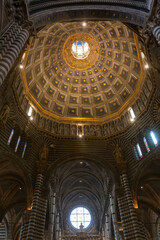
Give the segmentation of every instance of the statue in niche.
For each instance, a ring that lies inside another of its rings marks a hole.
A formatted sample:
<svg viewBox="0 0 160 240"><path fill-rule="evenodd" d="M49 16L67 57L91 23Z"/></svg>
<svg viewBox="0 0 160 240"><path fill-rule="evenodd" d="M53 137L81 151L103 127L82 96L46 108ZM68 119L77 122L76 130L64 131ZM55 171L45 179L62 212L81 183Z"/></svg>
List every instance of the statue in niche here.
<svg viewBox="0 0 160 240"><path fill-rule="evenodd" d="M109 134L109 131L108 126L109 125L105 124L103 126L103 135L105 136Z"/></svg>
<svg viewBox="0 0 160 240"><path fill-rule="evenodd" d="M64 135L70 135L70 125L68 124L67 123L64 127Z"/></svg>
<svg viewBox="0 0 160 240"><path fill-rule="evenodd" d="M122 120L122 118L117 120L117 125L116 123L117 127L118 132L119 131L123 129Z"/></svg>
<svg viewBox="0 0 160 240"><path fill-rule="evenodd" d="M114 122L114 126L116 132L118 129L118 121L116 120Z"/></svg>
<svg viewBox="0 0 160 240"><path fill-rule="evenodd" d="M48 125L49 123L49 129L51 132L52 126L52 121L50 119Z"/></svg>
<svg viewBox="0 0 160 240"><path fill-rule="evenodd" d="M77 134L77 126L75 125L71 125L71 134L72 136L76 136Z"/></svg>
<svg viewBox="0 0 160 240"><path fill-rule="evenodd" d="M145 92L142 92L141 97L143 104L146 105L147 101L147 99L144 93Z"/></svg>
<svg viewBox="0 0 160 240"><path fill-rule="evenodd" d="M0 118L1 124L2 122L4 126L5 125L9 117L10 109L10 103L6 103L6 105L5 103L0 112Z"/></svg>
<svg viewBox="0 0 160 240"><path fill-rule="evenodd" d="M47 146L46 143L45 143L40 150L39 154L39 158L40 162L46 162L48 157L48 153L49 151Z"/></svg>
<svg viewBox="0 0 160 240"><path fill-rule="evenodd" d="M126 171L126 164L127 166L126 162L127 163L125 159L124 160L124 156L122 150L122 148L117 144L119 143L117 143L113 152L114 157L116 161L116 163L120 172L123 173Z"/></svg>
<svg viewBox="0 0 160 240"><path fill-rule="evenodd" d="M113 152L114 157L117 163L121 162L122 157L123 159L122 154L122 149L118 146L120 145L116 144L115 149Z"/></svg>
<svg viewBox="0 0 160 240"><path fill-rule="evenodd" d="M37 163L38 171L42 173L43 172L44 172L47 166L46 162L47 164L47 162L49 150L46 143L42 146L42 147L39 152L39 161L37 161Z"/></svg>
<svg viewBox="0 0 160 240"><path fill-rule="evenodd" d="M84 134L85 136L89 136L90 135L89 132L89 127L90 126L86 125L84 127Z"/></svg>
<svg viewBox="0 0 160 240"><path fill-rule="evenodd" d="M149 77L148 78L146 82L149 90L151 91L152 89L152 83Z"/></svg>
<svg viewBox="0 0 160 240"><path fill-rule="evenodd" d="M110 132L111 134L115 131L114 126L114 122L111 122L109 128L110 128Z"/></svg>
<svg viewBox="0 0 160 240"><path fill-rule="evenodd" d="M50 125L51 127L50 120L48 119L46 120L45 129L50 130Z"/></svg>
<svg viewBox="0 0 160 240"><path fill-rule="evenodd" d="M140 110L138 106L138 105L137 101L134 105L134 110L137 116L138 114L139 116Z"/></svg>
<svg viewBox="0 0 160 240"><path fill-rule="evenodd" d="M53 122L52 121L51 128L51 132L54 133L55 133L55 126L54 128L55 123Z"/></svg>
<svg viewBox="0 0 160 240"><path fill-rule="evenodd" d="M44 117L40 117L39 122L39 128L44 128Z"/></svg>
<svg viewBox="0 0 160 240"><path fill-rule="evenodd" d="M40 117L39 113L37 113L36 116L36 124L39 125Z"/></svg>
<svg viewBox="0 0 160 240"><path fill-rule="evenodd" d="M56 135L58 132L58 123L57 122L53 122L53 130Z"/></svg>
<svg viewBox="0 0 160 240"><path fill-rule="evenodd" d="M47 120L48 119L44 118L44 127L42 127L46 129Z"/></svg>
<svg viewBox="0 0 160 240"><path fill-rule="evenodd" d="M130 122L130 117L128 111L124 116L124 127L127 127Z"/></svg>
<svg viewBox="0 0 160 240"><path fill-rule="evenodd" d="M148 99L150 93L146 85L144 85L143 90L144 88L144 93Z"/></svg>
<svg viewBox="0 0 160 240"><path fill-rule="evenodd" d="M120 120L120 122L122 129L125 127L124 122L124 115L123 115Z"/></svg>
<svg viewBox="0 0 160 240"><path fill-rule="evenodd" d="M95 136L96 130L94 125L91 125L90 128L90 136Z"/></svg>
<svg viewBox="0 0 160 240"><path fill-rule="evenodd" d="M116 143L115 150L113 152L114 157L117 163L120 163L124 161L123 153L121 147L117 144Z"/></svg>
<svg viewBox="0 0 160 240"><path fill-rule="evenodd" d="M96 136L102 136L102 131L100 130L102 130L101 127L102 126L97 125L96 128Z"/></svg>
<svg viewBox="0 0 160 240"><path fill-rule="evenodd" d="M140 109L140 111L143 111L144 105L141 99L138 99L138 105Z"/></svg>
<svg viewBox="0 0 160 240"><path fill-rule="evenodd" d="M64 133L64 124L59 124L58 133L61 135L65 134Z"/></svg>

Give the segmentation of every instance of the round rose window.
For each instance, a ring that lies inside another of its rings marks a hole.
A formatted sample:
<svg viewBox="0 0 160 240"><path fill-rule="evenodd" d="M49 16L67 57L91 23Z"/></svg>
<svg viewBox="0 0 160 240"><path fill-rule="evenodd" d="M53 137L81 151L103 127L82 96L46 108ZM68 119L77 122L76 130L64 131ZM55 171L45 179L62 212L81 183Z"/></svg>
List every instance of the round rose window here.
<svg viewBox="0 0 160 240"><path fill-rule="evenodd" d="M73 226L74 227L78 229L79 229L81 224L85 227L83 228L87 228L90 225L91 221L91 215L90 213L86 208L82 207L78 207L73 210L72 211L70 215L70 221Z"/></svg>

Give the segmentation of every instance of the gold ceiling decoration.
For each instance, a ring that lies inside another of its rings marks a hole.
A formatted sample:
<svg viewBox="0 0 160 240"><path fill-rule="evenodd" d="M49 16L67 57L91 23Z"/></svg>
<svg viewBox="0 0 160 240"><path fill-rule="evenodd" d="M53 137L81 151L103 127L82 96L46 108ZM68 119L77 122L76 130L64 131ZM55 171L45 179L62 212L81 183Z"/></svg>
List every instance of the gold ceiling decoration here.
<svg viewBox="0 0 160 240"><path fill-rule="evenodd" d="M143 69L143 65L136 35L133 32L120 22L100 21L89 21L84 28L80 22L72 22L56 23L48 25L39 31L37 38L32 39L31 43L26 53L26 57L23 63L24 67L21 71L22 75L23 83L25 87L25 93L34 106L44 114L59 120L72 121L105 121L108 119L113 119L119 117L122 112L134 103L140 94L145 78L145 74ZM72 44L79 40L86 41L90 48L89 55L84 59L79 60L74 57L71 52Z"/></svg>
<svg viewBox="0 0 160 240"><path fill-rule="evenodd" d="M82 32L81 33L77 33L70 36L65 42L63 48L63 57L65 61L71 68L79 70L84 70L89 68L93 66L96 62L99 56L99 46L97 41L91 34ZM71 51L73 43L77 42L75 41L84 41L88 43L90 50L90 52L87 58L80 60L82 59L76 59L73 55Z"/></svg>

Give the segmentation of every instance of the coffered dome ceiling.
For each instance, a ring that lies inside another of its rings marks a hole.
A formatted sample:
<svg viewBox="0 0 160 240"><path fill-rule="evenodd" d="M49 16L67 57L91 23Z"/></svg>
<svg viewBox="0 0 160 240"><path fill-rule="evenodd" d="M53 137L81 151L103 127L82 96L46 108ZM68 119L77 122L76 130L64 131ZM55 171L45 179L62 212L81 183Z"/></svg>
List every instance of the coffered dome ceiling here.
<svg viewBox="0 0 160 240"><path fill-rule="evenodd" d="M23 63L24 67L22 71L23 80L25 87L25 93L34 106L42 112L55 118L65 120L91 120L98 121L117 116L131 105L132 105L139 94L143 84L144 74L136 36L126 26L119 22L101 21L97 22L89 21L85 27L81 22L59 23L52 24L45 27L39 31L37 38L31 40L31 43L28 49ZM85 55L79 59L74 55L79 52ZM73 48L75 51L73 54Z"/></svg>

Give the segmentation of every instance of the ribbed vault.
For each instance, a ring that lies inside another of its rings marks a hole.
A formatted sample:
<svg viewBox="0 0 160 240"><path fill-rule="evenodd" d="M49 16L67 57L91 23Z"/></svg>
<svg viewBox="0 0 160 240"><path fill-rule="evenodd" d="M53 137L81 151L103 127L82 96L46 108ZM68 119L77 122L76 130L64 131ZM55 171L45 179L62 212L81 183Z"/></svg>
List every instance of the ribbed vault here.
<svg viewBox="0 0 160 240"><path fill-rule="evenodd" d="M91 213L93 222L87 231L92 234L97 234L101 226L103 216L104 212L106 191L107 178L106 171L98 164L91 161L87 161L82 159L83 160L75 161L69 161L58 168L56 176L57 182L56 180L56 185L58 185L57 190L56 189L58 195L60 212L61 214L63 234L73 233L76 231L71 225L69 218L69 214L70 214L74 207L81 206L88 208Z"/></svg>

